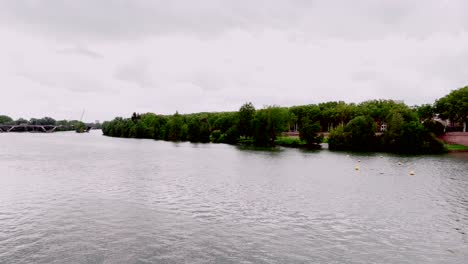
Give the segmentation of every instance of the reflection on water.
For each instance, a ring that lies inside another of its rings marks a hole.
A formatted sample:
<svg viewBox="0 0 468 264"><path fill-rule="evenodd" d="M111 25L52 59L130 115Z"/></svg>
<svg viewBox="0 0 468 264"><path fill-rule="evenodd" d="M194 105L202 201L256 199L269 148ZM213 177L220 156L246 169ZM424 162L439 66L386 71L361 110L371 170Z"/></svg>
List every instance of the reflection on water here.
<svg viewBox="0 0 468 264"><path fill-rule="evenodd" d="M468 155L464 153L419 157L372 154L337 153L326 151L304 151L293 149L282 149L275 151L259 151L226 145L177 143L103 137L98 131L88 134L65 133L45 134L0 134L0 262L13 263L465 263L468 258ZM353 170L358 163L360 170ZM415 176L408 174L413 169Z"/></svg>

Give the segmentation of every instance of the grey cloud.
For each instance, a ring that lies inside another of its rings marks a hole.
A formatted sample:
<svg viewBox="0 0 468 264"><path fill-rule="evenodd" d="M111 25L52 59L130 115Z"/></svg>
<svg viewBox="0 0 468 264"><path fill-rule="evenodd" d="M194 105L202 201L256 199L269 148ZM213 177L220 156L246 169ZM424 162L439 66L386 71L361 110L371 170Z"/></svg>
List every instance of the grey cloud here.
<svg viewBox="0 0 468 264"><path fill-rule="evenodd" d="M211 72L205 71L198 71L198 72L191 74L185 78L181 78L181 81L191 83L198 87L204 91L217 91L221 90L226 86L229 81L227 80L226 76L218 72L212 71Z"/></svg>
<svg viewBox="0 0 468 264"><path fill-rule="evenodd" d="M16 75L26 79L30 81L38 83L40 85L52 87L56 87L56 83L48 78L39 74L37 74L26 72L18 72L20 73L16 73Z"/></svg>
<svg viewBox="0 0 468 264"><path fill-rule="evenodd" d="M116 70L114 74L114 78L118 80L124 81L136 84L142 88L156 86L156 82L153 79L149 71L150 64L147 59L136 59L129 63L119 66Z"/></svg>
<svg viewBox="0 0 468 264"><path fill-rule="evenodd" d="M421 2L400 0L388 1L363 0L359 1L321 1L285 0L269 1L265 0L249 1L212 0L192 1L174 0L170 1L156 0L152 1L140 0L129 1L113 0L87 0L73 1L53 0L45 1L5 0L0 2L0 23L7 26L14 21L33 31L41 31L70 38L105 39L113 38L130 40L155 35L179 33L204 36L215 35L231 29L241 29L255 32L266 28L295 30L306 32L310 37L369 38L377 37L390 33L425 36L440 31L457 32L468 29L468 23L462 11L468 8L466 1L456 0L445 2L434 0Z"/></svg>
<svg viewBox="0 0 468 264"><path fill-rule="evenodd" d="M432 62L427 65L429 74L444 78L448 77L453 80L459 80L468 77L468 66L466 62L468 61L468 49L462 51L458 52L454 52L450 54L439 54L434 58Z"/></svg>
<svg viewBox="0 0 468 264"><path fill-rule="evenodd" d="M198 76L193 82L195 85L206 91L214 91L222 89L224 84L223 80L217 76Z"/></svg>
<svg viewBox="0 0 468 264"><path fill-rule="evenodd" d="M95 59L102 58L103 56L99 53L92 50L84 46L82 46L78 45L70 48L66 48L57 50L57 53L61 54L74 55L74 54L89 57Z"/></svg>
<svg viewBox="0 0 468 264"><path fill-rule="evenodd" d="M12 20L20 23L24 26L56 34L97 38L116 38L139 37L147 35L170 33L187 32L198 34L210 34L222 31L227 27L236 27L243 28L258 24L274 16L281 25L285 20L295 17L295 13L300 11L286 1L279 1L278 5L271 5L269 1L263 1L249 2L248 6L236 1L220 1L212 0L192 2L178 0L174 1L149 1L139 0L131 1L109 0L96 1L92 0L72 1L53 0L45 2L27 1L3 1L0 5L0 12L3 24L7 24Z"/></svg>
<svg viewBox="0 0 468 264"><path fill-rule="evenodd" d="M374 80L378 77L378 73L376 71L370 70L361 70L363 71L354 72L351 77L353 80L360 81L369 81Z"/></svg>
<svg viewBox="0 0 468 264"><path fill-rule="evenodd" d="M113 90L108 87L104 87L102 83L96 79L84 78L80 76L75 76L77 77L67 78L70 79L74 79L74 82L67 83L63 83L64 87L68 90L77 93L103 93L110 92Z"/></svg>
<svg viewBox="0 0 468 264"><path fill-rule="evenodd" d="M105 94L114 91L113 87L106 87L103 83L96 79L91 77L79 74L64 72L50 72L46 73L22 72L18 72L17 75L40 85L49 89L52 88L60 90L67 91L75 93L94 93Z"/></svg>

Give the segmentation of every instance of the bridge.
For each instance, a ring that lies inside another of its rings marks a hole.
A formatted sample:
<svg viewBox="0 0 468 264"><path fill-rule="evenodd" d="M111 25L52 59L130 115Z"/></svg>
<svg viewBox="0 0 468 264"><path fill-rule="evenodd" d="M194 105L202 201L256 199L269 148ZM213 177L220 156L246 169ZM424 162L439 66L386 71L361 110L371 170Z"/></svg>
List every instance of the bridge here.
<svg viewBox="0 0 468 264"><path fill-rule="evenodd" d="M23 124L21 125L0 125L0 133L3 132L31 132L46 133L50 133L55 131L58 126L52 125L29 125Z"/></svg>

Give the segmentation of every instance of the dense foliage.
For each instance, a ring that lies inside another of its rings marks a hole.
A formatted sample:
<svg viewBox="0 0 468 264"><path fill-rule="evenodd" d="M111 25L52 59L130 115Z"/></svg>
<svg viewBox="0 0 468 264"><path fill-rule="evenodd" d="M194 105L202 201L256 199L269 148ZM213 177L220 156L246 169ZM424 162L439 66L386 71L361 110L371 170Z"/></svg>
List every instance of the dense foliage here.
<svg viewBox="0 0 468 264"><path fill-rule="evenodd" d="M409 107L401 102L389 100L372 100L363 102L359 104L341 102L328 102L315 105L308 105L287 107L270 106L256 110L252 103L246 103L236 112L202 113L190 114L158 115L151 113L139 114L135 113L129 118L118 117L111 121L103 123L103 133L108 136L118 137L145 138L173 141L207 142L235 144L252 144L258 146L273 146L277 144L314 148L322 142L323 133L330 132L328 136L329 148L333 150L382 151L405 153L439 153L445 151L444 145L435 137L444 133L445 127L440 123L433 120L434 115L438 113L445 116L463 120L465 102L456 101L457 107L453 108L453 102L448 99L454 97L450 95L437 101L434 106L428 105ZM282 133L289 131L299 131L299 137L293 140L283 137L278 138ZM452 102L450 110L443 110L442 103ZM451 93L461 97L459 90L465 92L466 87Z"/></svg>
<svg viewBox="0 0 468 264"><path fill-rule="evenodd" d="M468 121L468 86L464 87L453 91L452 92L436 101L435 106L435 112L439 113L441 118L448 119L452 122L461 123L465 132L466 132L466 129Z"/></svg>
<svg viewBox="0 0 468 264"><path fill-rule="evenodd" d="M257 111L250 102L242 106L238 112L202 113L182 115L176 112L173 116L156 115L152 113L138 114L134 113L131 118L122 118L118 117L111 121L103 123L103 134L116 137L147 138L174 141L207 142L237 144L239 141L252 143L258 146L273 146L278 135L287 130L287 119L288 109L274 106L268 107Z"/></svg>
<svg viewBox="0 0 468 264"><path fill-rule="evenodd" d="M11 117L4 115L0 115L0 124L8 124L14 121L13 120Z"/></svg>
<svg viewBox="0 0 468 264"><path fill-rule="evenodd" d="M340 125L330 133L328 141L330 149L345 150L354 150L363 151L372 150L375 145L375 133L376 127L373 119L369 116L360 115L354 118L345 125L347 126Z"/></svg>
<svg viewBox="0 0 468 264"><path fill-rule="evenodd" d="M343 150L370 151L384 151L402 153L439 153L445 151L443 143L437 139L432 131L436 125L426 127L419 119L418 112L402 104L396 104L393 102L386 102L381 101L373 103L367 102L360 104L367 110L372 109L371 112L365 111L361 111L361 116L356 117L344 126L340 126L332 130L328 140L330 149ZM375 134L375 123L382 123L386 124L385 130Z"/></svg>

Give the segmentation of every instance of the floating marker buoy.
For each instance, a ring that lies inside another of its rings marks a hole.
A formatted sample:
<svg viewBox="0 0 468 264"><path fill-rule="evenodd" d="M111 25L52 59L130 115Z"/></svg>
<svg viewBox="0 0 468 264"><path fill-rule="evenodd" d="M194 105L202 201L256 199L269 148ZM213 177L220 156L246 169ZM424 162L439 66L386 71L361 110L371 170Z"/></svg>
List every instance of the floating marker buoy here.
<svg viewBox="0 0 468 264"><path fill-rule="evenodd" d="M398 162L398 165L402 165L402 163L400 162Z"/></svg>
<svg viewBox="0 0 468 264"><path fill-rule="evenodd" d="M361 162L361 160L358 160L358 162Z"/></svg>
<svg viewBox="0 0 468 264"><path fill-rule="evenodd" d="M380 156L380 158L383 158L383 156Z"/></svg>
<svg viewBox="0 0 468 264"><path fill-rule="evenodd" d="M410 172L410 175L415 175L414 171L412 169Z"/></svg>
<svg viewBox="0 0 468 264"><path fill-rule="evenodd" d="M355 170L359 170L359 166L355 166Z"/></svg>

